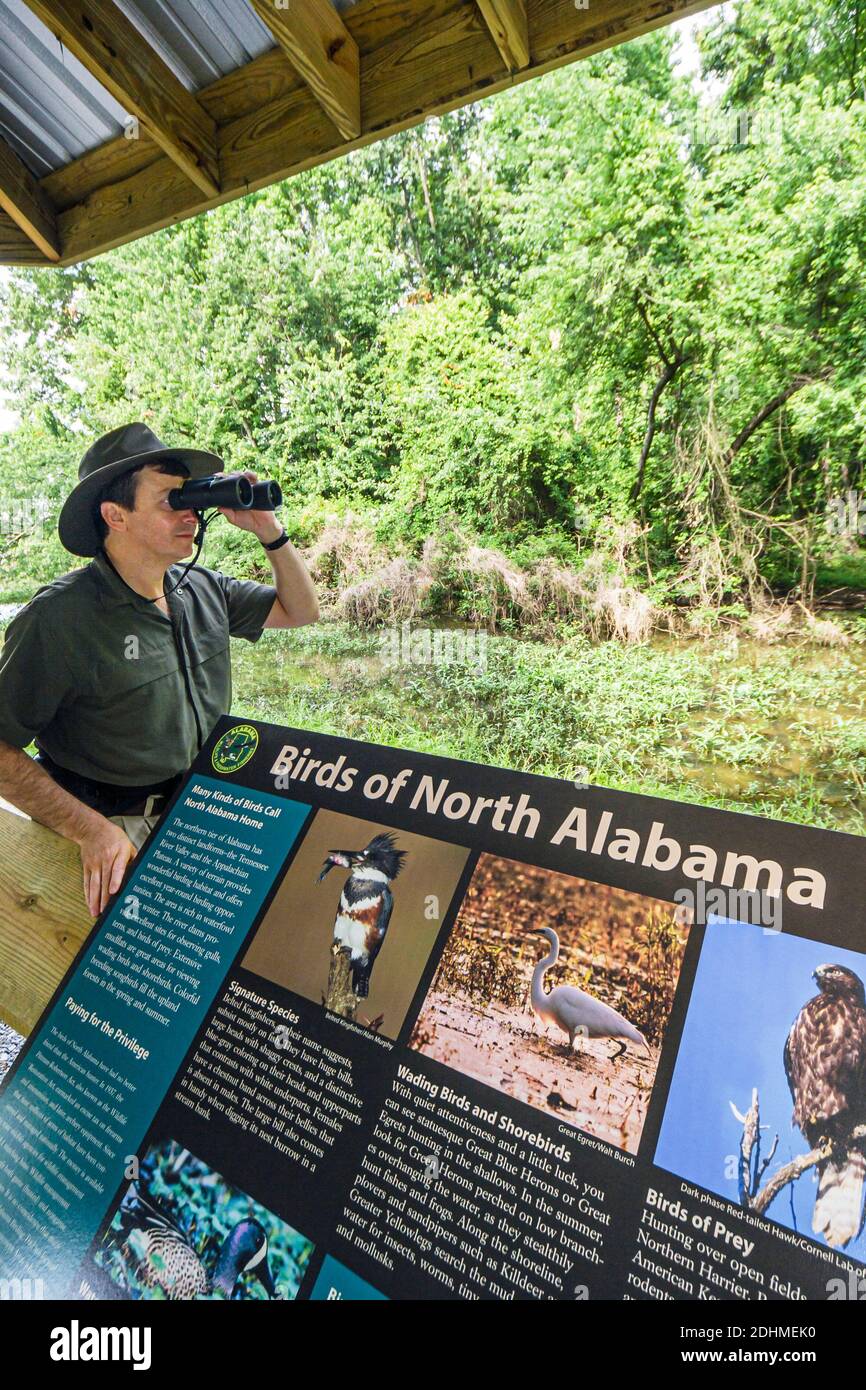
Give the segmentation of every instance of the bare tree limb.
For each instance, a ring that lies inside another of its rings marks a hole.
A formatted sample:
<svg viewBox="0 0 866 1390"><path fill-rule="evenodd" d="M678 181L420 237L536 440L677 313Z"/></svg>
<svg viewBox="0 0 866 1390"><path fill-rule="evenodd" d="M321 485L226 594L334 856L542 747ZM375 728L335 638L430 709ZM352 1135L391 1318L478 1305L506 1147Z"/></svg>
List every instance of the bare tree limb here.
<svg viewBox="0 0 866 1390"><path fill-rule="evenodd" d="M777 1195L787 1186L798 1180L801 1175L831 1157L838 1144L826 1143L796 1157L776 1170L762 1188L760 1183L776 1151L778 1144L778 1134L774 1139L767 1157L762 1163L760 1157L760 1113L758 1092L756 1088L752 1091L752 1101L748 1112L744 1116L729 1102L733 1114L743 1126L738 1167L739 1198L741 1206L758 1215L763 1215ZM846 1138L846 1143L866 1139L866 1124L855 1126Z"/></svg>
<svg viewBox="0 0 866 1390"><path fill-rule="evenodd" d="M644 301L638 288L634 296L638 312L650 336L655 344L661 358L666 367L671 367L671 359L651 321Z"/></svg>
<svg viewBox="0 0 866 1390"><path fill-rule="evenodd" d="M729 464L742 447L761 425L794 394L805 387L831 375L833 370L831 367L826 367L815 375L799 375L785 388L764 405L752 418L736 437L725 453L725 462Z"/></svg>

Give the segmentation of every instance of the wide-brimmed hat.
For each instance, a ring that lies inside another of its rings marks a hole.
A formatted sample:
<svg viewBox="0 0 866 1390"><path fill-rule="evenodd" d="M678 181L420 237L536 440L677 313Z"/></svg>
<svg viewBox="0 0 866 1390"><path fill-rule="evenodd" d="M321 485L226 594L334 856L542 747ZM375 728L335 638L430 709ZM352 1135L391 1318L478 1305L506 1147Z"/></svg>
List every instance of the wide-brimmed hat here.
<svg viewBox="0 0 866 1390"><path fill-rule="evenodd" d="M167 446L143 423L138 422L116 428L97 439L84 455L78 469L79 482L65 502L58 519L58 533L63 547L76 556L95 556L103 542L94 520L94 506L101 490L114 479L140 465L171 459L184 463L191 477L196 478L224 471L224 462L216 455L204 450Z"/></svg>

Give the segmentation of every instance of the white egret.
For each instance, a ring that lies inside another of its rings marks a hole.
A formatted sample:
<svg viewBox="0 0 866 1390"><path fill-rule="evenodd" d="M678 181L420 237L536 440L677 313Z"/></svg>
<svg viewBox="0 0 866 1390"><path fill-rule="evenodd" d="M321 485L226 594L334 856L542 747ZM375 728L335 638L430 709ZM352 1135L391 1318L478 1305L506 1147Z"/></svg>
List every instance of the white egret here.
<svg viewBox="0 0 866 1390"><path fill-rule="evenodd" d="M549 994L544 991L544 978L547 970L557 963L560 949L559 937L554 929L545 927L536 930L550 942L552 950L538 962L533 973L531 989L531 1004L536 1015L545 1023L553 1024L569 1035L568 1051L572 1050L575 1036L628 1039L643 1046L649 1054L650 1049L643 1035L616 1010L581 989L566 985L557 986ZM626 1042L621 1042L619 1050L612 1054L611 1060L626 1050Z"/></svg>

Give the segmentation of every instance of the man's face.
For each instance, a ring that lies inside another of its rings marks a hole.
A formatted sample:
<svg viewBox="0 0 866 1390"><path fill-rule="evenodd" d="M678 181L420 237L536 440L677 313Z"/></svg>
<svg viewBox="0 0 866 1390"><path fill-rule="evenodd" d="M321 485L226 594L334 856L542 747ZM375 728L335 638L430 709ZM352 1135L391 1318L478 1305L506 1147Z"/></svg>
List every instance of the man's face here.
<svg viewBox="0 0 866 1390"><path fill-rule="evenodd" d="M181 475L169 475L149 466L138 473L134 510L129 510L110 503L103 504L103 514L120 520L119 528L112 527L111 532L114 542L124 548L133 546L137 553L147 552L169 564L191 555L197 520L193 509L175 510L169 506L168 495L172 490L181 486L186 479Z"/></svg>

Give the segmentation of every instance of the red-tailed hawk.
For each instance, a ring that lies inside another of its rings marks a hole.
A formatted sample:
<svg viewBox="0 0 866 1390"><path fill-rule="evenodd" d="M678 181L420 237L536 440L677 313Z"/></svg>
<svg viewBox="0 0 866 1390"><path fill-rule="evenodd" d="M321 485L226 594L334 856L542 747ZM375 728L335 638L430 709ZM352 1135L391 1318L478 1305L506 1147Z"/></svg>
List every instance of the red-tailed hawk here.
<svg viewBox="0 0 866 1390"><path fill-rule="evenodd" d="M832 1156L818 1164L818 1189L812 1219L812 1229L834 1247L842 1247L861 1232L864 1215L864 1180L866 1176L866 1145L863 1140L851 1140L852 1129L866 1122L866 1000L863 983L855 973L839 964L818 966L813 975L820 992L803 1006L793 1025L784 1048L784 1065L794 1104L793 1119L812 1149L832 1142Z"/></svg>

